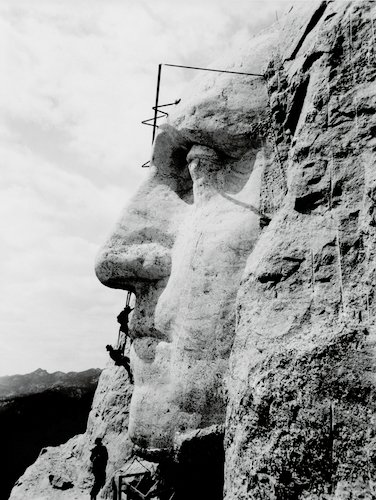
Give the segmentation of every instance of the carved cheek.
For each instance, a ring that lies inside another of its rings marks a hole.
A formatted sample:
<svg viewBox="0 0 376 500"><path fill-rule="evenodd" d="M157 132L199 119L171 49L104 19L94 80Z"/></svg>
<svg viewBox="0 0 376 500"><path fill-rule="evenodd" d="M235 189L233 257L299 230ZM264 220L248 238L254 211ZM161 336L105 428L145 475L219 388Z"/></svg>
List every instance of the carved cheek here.
<svg viewBox="0 0 376 500"><path fill-rule="evenodd" d="M218 164L211 159L203 158L203 159L195 158L189 163L188 167L193 183L193 187L194 201L196 205L208 200L217 192L220 187L220 168Z"/></svg>

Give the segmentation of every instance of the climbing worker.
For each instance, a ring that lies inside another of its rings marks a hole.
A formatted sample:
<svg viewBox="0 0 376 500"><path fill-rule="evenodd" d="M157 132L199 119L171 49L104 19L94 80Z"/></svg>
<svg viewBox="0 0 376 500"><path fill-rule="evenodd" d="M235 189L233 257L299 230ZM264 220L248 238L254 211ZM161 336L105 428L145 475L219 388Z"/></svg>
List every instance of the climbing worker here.
<svg viewBox="0 0 376 500"><path fill-rule="evenodd" d="M126 306L120 313L117 317L117 320L120 325L120 327L119 331L125 333L126 336L128 336L128 328L129 314L134 310L128 305L126 305Z"/></svg>
<svg viewBox="0 0 376 500"><path fill-rule="evenodd" d="M106 350L108 351L111 358L115 363L116 366L123 366L125 369L127 371L130 383L133 384L133 377L130 366L130 361L129 357L125 356L123 353L121 348L119 349L115 349L110 345L106 345Z"/></svg>
<svg viewBox="0 0 376 500"><path fill-rule="evenodd" d="M91 454L90 458L92 465L92 472L94 476L94 484L91 491L90 496L90 500L96 500L98 494L101 488L105 485L106 479L106 469L108 458L108 454L107 449L102 443L102 438L95 438L95 447L91 450Z"/></svg>

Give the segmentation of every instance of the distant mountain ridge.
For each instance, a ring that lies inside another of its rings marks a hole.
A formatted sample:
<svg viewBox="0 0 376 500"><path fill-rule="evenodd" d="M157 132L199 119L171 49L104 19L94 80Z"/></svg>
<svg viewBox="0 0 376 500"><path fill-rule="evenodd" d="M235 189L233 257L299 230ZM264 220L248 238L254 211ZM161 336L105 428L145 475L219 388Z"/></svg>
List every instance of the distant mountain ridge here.
<svg viewBox="0 0 376 500"><path fill-rule="evenodd" d="M26 374L18 374L0 377L0 400L32 394L36 394L48 390L68 388L72 388L76 389L85 388L97 383L101 370L97 368L90 369L80 372L70 372L66 373L59 371L50 373L43 369L39 368L33 372Z"/></svg>
<svg viewBox="0 0 376 500"><path fill-rule="evenodd" d="M29 374L4 376L0 377L0 439L3 455L8 457L2 469L3 480L0 485L0 500L7 500L14 483L25 470L30 465L36 460L42 448L60 445L72 437L85 431L88 416L99 377L102 370L98 369L91 369L81 372L73 372L65 373L58 371L51 374L40 368Z"/></svg>

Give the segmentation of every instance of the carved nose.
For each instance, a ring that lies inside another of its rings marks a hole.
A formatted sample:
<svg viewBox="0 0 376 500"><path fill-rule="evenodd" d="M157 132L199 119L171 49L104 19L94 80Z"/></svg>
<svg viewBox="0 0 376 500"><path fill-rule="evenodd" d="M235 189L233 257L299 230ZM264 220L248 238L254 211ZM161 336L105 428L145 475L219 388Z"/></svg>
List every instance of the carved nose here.
<svg viewBox="0 0 376 500"><path fill-rule="evenodd" d="M155 337L162 338L160 332L156 331L154 323L154 311L159 296L167 278L170 274L171 260L170 254L174 236L169 232L167 224L157 224L158 220L153 220L153 216L156 217L156 210L143 211L148 204L148 200L144 198L144 203L131 204L126 210L109 239L100 251L96 263L96 275L104 285L114 288L132 291L136 296L136 302L130 327L132 338L137 339L144 337ZM145 357L140 353L139 345L135 342L134 347L140 357Z"/></svg>
<svg viewBox="0 0 376 500"><path fill-rule="evenodd" d="M109 239L99 253L96 263L96 274L100 281L106 286L134 291L139 283L162 280L170 275L171 261L170 253L176 234L179 219L182 215L187 205L182 199L180 191L183 185L187 184L187 169L181 168L180 160L186 156L186 140L172 127L165 125L160 130L155 140L152 159L151 175L138 192L124 212Z"/></svg>
<svg viewBox="0 0 376 500"><path fill-rule="evenodd" d="M137 281L148 281L159 280L169 276L171 264L170 249L156 242L148 243L140 237L139 241L128 245L126 235L124 241L118 241L117 245L112 244L111 240L100 252L97 258L95 269L98 279L105 285L114 288L119 288L133 290ZM130 239L134 239L134 235L129 235ZM118 239L115 235L114 239Z"/></svg>
<svg viewBox="0 0 376 500"><path fill-rule="evenodd" d="M96 275L103 284L110 287L134 291L148 282L162 280L170 275L171 261L170 253L175 239L176 226L174 222L178 216L182 202L170 186L166 184L156 170L151 170L151 176L144 183L125 209L108 240L101 249L96 260Z"/></svg>

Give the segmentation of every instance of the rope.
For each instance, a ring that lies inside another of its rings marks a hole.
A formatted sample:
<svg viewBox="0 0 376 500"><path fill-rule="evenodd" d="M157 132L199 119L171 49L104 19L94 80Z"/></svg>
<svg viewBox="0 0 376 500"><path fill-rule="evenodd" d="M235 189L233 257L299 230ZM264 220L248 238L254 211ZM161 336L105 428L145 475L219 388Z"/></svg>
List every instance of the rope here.
<svg viewBox="0 0 376 500"><path fill-rule="evenodd" d="M118 350L120 348L121 332L121 325L119 328L118 335L117 346ZM123 350L124 352L124 349Z"/></svg>
<svg viewBox="0 0 376 500"><path fill-rule="evenodd" d="M132 297L132 292L128 291L127 293L126 302L126 307L128 307L130 303L131 295Z"/></svg>

